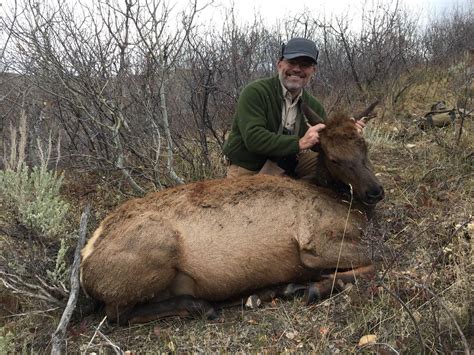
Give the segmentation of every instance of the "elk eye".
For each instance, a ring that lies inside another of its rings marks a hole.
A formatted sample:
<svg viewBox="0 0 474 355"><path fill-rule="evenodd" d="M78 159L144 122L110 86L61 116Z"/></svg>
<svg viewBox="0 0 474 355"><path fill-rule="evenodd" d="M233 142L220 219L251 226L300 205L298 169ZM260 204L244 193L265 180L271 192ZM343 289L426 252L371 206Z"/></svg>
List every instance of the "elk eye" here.
<svg viewBox="0 0 474 355"><path fill-rule="evenodd" d="M341 165L341 164L338 160L334 159L330 159L330 162L333 164L337 165Z"/></svg>

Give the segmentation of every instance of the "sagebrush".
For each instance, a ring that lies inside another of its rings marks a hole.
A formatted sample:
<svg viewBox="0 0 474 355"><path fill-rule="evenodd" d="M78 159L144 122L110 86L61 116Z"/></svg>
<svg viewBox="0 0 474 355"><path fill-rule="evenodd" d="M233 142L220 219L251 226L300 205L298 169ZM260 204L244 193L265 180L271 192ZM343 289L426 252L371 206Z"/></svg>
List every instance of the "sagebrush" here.
<svg viewBox="0 0 474 355"><path fill-rule="evenodd" d="M30 169L28 166L24 165L16 170L6 170L0 171L0 191L9 206L14 210L19 222L39 233L52 237L57 236L64 232L66 228L65 219L69 209L69 204L60 197L60 190L63 180L63 176L57 172L49 170L44 167L34 167Z"/></svg>

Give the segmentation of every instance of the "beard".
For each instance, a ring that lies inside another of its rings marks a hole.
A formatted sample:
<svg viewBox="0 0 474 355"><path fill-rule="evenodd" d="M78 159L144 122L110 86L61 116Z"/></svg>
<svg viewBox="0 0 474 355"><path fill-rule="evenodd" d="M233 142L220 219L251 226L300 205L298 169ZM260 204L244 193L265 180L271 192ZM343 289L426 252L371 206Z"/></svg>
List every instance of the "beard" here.
<svg viewBox="0 0 474 355"><path fill-rule="evenodd" d="M279 71L279 78L284 87L291 92L299 91L303 89L309 81L309 79L308 78L304 78L286 75L283 71Z"/></svg>

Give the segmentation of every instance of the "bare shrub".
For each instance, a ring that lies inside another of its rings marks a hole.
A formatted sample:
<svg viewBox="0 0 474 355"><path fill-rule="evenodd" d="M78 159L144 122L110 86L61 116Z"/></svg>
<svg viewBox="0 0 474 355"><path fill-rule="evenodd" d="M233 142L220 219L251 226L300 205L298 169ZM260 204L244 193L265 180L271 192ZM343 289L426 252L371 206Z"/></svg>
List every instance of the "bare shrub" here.
<svg viewBox="0 0 474 355"><path fill-rule="evenodd" d="M426 50L426 55L430 61L436 64L452 64L461 58L466 50L470 50L474 49L474 24L472 20L473 3L466 3L467 8L455 7L443 14L443 16L429 24L423 36L423 43Z"/></svg>

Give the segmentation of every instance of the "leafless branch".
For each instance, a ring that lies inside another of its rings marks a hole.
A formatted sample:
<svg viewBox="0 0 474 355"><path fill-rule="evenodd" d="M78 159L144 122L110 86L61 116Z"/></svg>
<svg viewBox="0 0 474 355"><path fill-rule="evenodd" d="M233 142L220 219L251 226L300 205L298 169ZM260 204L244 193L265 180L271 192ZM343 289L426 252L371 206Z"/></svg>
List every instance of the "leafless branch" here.
<svg viewBox="0 0 474 355"><path fill-rule="evenodd" d="M420 345L422 353L424 354L426 350L426 346L417 322L414 316L409 308L406 304L407 303L403 302L399 296L389 289L382 283L379 283L380 288L381 287L393 297L405 310L409 316L413 323L415 328Z"/></svg>
<svg viewBox="0 0 474 355"><path fill-rule="evenodd" d="M32 284L23 280L20 276L4 272L5 271L0 270L0 279L6 288L11 290L13 293L21 295L27 297L42 300L54 305L61 306L62 302L55 297L43 287L39 285Z"/></svg>
<svg viewBox="0 0 474 355"><path fill-rule="evenodd" d="M423 289L431 295L436 301L445 311L453 323L461 339L462 345L463 345L465 354L468 355L470 354L470 348L466 338L459 325L452 313L441 298L432 291L425 285L421 284L409 277L402 275L402 277L416 285L418 287Z"/></svg>
<svg viewBox="0 0 474 355"><path fill-rule="evenodd" d="M61 354L62 350L65 333L76 304L77 299L80 287L79 283L80 253L84 245L86 238L88 220L90 212L90 204L88 204L81 216L78 240L75 251L73 263L71 267L71 289L68 301L56 330L52 336L52 349L51 354Z"/></svg>

